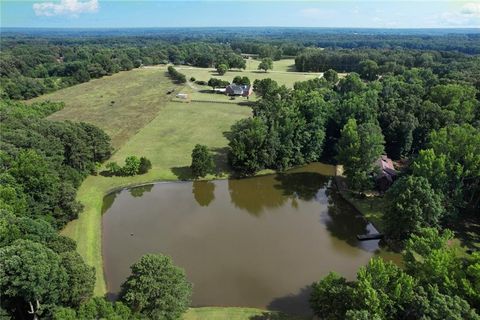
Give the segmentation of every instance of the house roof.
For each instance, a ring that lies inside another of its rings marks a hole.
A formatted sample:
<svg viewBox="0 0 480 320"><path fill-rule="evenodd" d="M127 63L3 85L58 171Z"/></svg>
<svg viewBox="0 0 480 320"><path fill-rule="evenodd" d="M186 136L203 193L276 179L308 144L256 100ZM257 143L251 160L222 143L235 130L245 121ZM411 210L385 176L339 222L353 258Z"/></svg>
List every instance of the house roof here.
<svg viewBox="0 0 480 320"><path fill-rule="evenodd" d="M392 160L385 155L382 155L376 162L376 163L380 169L377 178L387 177L387 179L391 179L391 178L396 176L397 172L394 167L393 162Z"/></svg>
<svg viewBox="0 0 480 320"><path fill-rule="evenodd" d="M226 87L226 91L230 93L232 93L236 95L243 95L247 94L248 96L250 90L250 86L246 85L240 85L234 84L232 83Z"/></svg>

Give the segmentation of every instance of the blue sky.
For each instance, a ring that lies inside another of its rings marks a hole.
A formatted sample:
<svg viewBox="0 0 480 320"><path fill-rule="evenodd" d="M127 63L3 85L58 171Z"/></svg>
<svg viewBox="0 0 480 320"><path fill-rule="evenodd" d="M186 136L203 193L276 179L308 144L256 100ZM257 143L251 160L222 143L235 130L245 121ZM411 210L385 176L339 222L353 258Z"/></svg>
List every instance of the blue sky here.
<svg viewBox="0 0 480 320"><path fill-rule="evenodd" d="M480 0L460 1L447 0L401 1L392 0L374 1L353 0L321 1L193 1L152 1L96 0L1 0L1 27L49 27L72 28L114 28L147 27L268 26L303 27L353 27L394 28L420 28L471 27L480 28Z"/></svg>

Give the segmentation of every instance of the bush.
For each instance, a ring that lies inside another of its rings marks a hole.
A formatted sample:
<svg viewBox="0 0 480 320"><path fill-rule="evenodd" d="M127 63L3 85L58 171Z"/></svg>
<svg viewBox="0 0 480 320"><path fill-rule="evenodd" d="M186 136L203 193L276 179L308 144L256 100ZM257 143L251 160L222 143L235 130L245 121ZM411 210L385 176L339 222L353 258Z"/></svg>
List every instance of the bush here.
<svg viewBox="0 0 480 320"><path fill-rule="evenodd" d="M130 156L125 159L125 164L123 168L122 169L123 174L127 176L131 176L135 175L139 173L140 164L140 160L138 157L134 156Z"/></svg>
<svg viewBox="0 0 480 320"><path fill-rule="evenodd" d="M144 174L148 172L152 167L151 161L145 157L141 157L140 160L140 164L138 172L140 174Z"/></svg>
<svg viewBox="0 0 480 320"><path fill-rule="evenodd" d="M107 164L106 167L108 171L111 175L120 175L122 172L122 168L115 162L111 162Z"/></svg>
<svg viewBox="0 0 480 320"><path fill-rule="evenodd" d="M196 78L195 77L191 77L190 80L191 82L195 82L196 80Z"/></svg>
<svg viewBox="0 0 480 320"><path fill-rule="evenodd" d="M213 157L208 150L207 146L197 144L194 148L192 152L192 160L191 167L192 173L195 178L202 177L206 176L209 173L213 173L215 165L214 164Z"/></svg>

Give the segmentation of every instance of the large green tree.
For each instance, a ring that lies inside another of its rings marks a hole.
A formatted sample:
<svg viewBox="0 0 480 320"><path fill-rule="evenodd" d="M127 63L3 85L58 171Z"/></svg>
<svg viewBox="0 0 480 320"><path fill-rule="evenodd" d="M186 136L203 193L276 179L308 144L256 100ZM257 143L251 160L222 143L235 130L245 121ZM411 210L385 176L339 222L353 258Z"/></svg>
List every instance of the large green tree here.
<svg viewBox="0 0 480 320"><path fill-rule="evenodd" d="M349 119L341 131L341 137L338 143L338 150L337 161L343 165L345 174L349 183L350 188L357 190L362 190L369 187L371 183L370 175L374 172L375 166L375 162L380 156L384 150L383 146L384 142L383 136L380 128L376 124L368 122L358 126L355 119Z"/></svg>
<svg viewBox="0 0 480 320"><path fill-rule="evenodd" d="M208 149L208 147L204 145L197 144L192 151L191 157L192 159L191 166L190 166L192 173L195 178L203 177L210 173L214 173L215 165L213 156Z"/></svg>
<svg viewBox="0 0 480 320"><path fill-rule="evenodd" d="M399 178L386 193L387 207L383 216L383 221L387 235L390 239L403 240L408 239L411 234L419 232L422 227L437 227L441 218L445 212L442 202L442 197L433 190L427 180L423 177L409 176Z"/></svg>
<svg viewBox="0 0 480 320"><path fill-rule="evenodd" d="M30 302L34 307L40 314L45 306L60 304L63 299L67 294L68 290L68 274L62 266L60 257L50 249L39 243L36 243L29 240L18 240L10 245L0 249L0 292L3 302L14 306L18 301L28 311ZM36 309L38 304L41 310Z"/></svg>
<svg viewBox="0 0 480 320"><path fill-rule="evenodd" d="M312 284L312 292L310 296L310 305L315 315L327 320L343 320L347 311L353 307L354 293L353 288L353 284L346 281L346 279L335 273L330 273L321 280Z"/></svg>
<svg viewBox="0 0 480 320"><path fill-rule="evenodd" d="M139 312L150 319L165 319L169 320L178 319L189 307L192 288L191 284L187 280L183 269L175 266L169 257L161 255L148 254L145 255L131 267L131 274L122 286L121 300L135 312Z"/></svg>
<svg viewBox="0 0 480 320"><path fill-rule="evenodd" d="M259 65L258 66L258 70L264 70L264 72L267 72L267 70L272 70L273 68L273 60L270 58L263 58Z"/></svg>

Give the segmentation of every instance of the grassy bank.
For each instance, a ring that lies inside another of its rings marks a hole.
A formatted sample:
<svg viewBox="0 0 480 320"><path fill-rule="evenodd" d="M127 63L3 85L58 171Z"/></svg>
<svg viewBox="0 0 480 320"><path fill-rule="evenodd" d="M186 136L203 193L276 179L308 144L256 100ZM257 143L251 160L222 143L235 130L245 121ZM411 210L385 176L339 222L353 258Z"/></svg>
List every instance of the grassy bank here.
<svg viewBox="0 0 480 320"><path fill-rule="evenodd" d="M224 319L233 320L300 320L311 319L308 317L297 317L274 312L269 312L264 310L252 308L223 307L222 307L204 307L200 308L190 308L183 317L184 320L226 320Z"/></svg>

